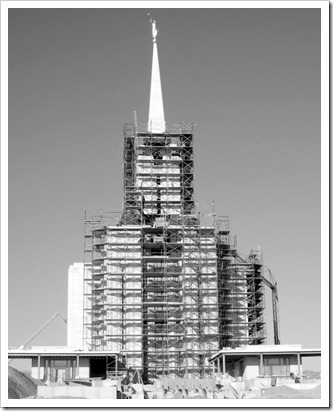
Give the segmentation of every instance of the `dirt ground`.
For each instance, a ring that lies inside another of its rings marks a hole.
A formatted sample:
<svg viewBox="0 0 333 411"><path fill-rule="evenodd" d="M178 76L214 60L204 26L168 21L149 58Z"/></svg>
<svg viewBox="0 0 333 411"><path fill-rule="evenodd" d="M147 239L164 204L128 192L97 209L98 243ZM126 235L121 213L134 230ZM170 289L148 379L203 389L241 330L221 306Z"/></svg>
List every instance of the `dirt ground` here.
<svg viewBox="0 0 333 411"><path fill-rule="evenodd" d="M37 397L37 381L25 374L9 366L8 385L8 398L12 399L31 398L29 399L39 398L43 397ZM282 386L273 387L262 389L260 399L321 399L321 384L311 389L303 389L301 390L282 385ZM168 398L182 398L181 394L177 393L169 394ZM197 393L195 396L189 396L189 398L205 398ZM75 397L57 397L60 398L68 398L75 399Z"/></svg>
<svg viewBox="0 0 333 411"><path fill-rule="evenodd" d="M37 395L37 381L23 373L12 367L8 365L8 399L19 399Z"/></svg>
<svg viewBox="0 0 333 411"><path fill-rule="evenodd" d="M318 386L311 389L306 389L300 390L291 388L287 386L280 386L269 388L263 390L260 399L321 399L321 385Z"/></svg>

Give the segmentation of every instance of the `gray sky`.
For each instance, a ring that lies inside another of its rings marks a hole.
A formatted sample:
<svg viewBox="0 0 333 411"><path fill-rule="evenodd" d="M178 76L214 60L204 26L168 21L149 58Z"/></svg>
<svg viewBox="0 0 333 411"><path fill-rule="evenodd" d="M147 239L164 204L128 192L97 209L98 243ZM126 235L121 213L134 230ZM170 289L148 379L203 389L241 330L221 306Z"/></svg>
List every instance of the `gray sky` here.
<svg viewBox="0 0 333 411"><path fill-rule="evenodd" d="M67 312L67 271L70 263L83 261L83 235L84 207L97 211L101 208L118 211L122 205L122 124L133 122L133 110L137 111L138 122L147 123L152 46L148 12L156 19L159 30L158 43L166 120L172 123L195 122L195 192L203 212L210 209L213 199L217 214L230 215L233 234L237 234L239 252L246 254L260 244L265 262L279 283L281 343L301 343L304 348L320 347L320 77L320 9L57 9L10 9L9 14L9 346L20 346L56 311ZM66 345L65 325L56 319L32 345ZM266 294L268 343L272 343L271 296ZM311 363L312 368L319 367L319 361Z"/></svg>

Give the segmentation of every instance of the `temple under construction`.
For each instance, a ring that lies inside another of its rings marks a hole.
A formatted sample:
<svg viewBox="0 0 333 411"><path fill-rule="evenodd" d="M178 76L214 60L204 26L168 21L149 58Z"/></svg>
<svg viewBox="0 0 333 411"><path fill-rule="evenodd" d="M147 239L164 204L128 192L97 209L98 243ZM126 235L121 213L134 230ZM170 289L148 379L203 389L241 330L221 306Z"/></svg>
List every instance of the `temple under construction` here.
<svg viewBox="0 0 333 411"><path fill-rule="evenodd" d="M85 241L83 323L83 345L92 350L112 350L122 353L126 366L142 371L143 381L152 381L159 376L174 378L204 378L212 375L211 364L208 360L223 348L244 345L261 344L265 342L264 299L265 282L260 250L241 257L230 235L228 218L216 216L214 210L208 215L200 214L194 195L193 125L172 126L165 122L156 38L157 30L153 20L153 60L148 124L144 126L137 123L124 125L123 176L123 209L121 213L102 213L98 215L85 215Z"/></svg>

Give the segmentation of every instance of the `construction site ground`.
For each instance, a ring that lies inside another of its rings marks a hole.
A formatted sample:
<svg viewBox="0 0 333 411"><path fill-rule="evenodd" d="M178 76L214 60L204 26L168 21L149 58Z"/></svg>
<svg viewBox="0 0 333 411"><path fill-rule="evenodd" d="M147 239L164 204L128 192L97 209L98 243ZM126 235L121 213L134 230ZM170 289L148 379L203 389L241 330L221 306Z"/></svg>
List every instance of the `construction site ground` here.
<svg viewBox="0 0 333 411"><path fill-rule="evenodd" d="M44 383L38 382L28 375L19 371L11 366L8 366L8 399L19 399L26 398L30 396L37 396L37 386Z"/></svg>
<svg viewBox="0 0 333 411"><path fill-rule="evenodd" d="M259 398L264 399L321 399L321 384L313 388L309 389L295 389L288 386L281 386L273 387L266 389L262 390L261 394Z"/></svg>
<svg viewBox="0 0 333 411"><path fill-rule="evenodd" d="M304 381L304 383L294 388L289 385L278 385L274 387L262 387L260 383L248 385L243 383L227 382L219 383L215 384L214 380L197 380L195 386L188 380L183 380L181 384L179 380L168 380L164 381L159 381L149 385L133 384L133 387L122 393L118 392L117 398L130 398L134 399L138 398L155 399L321 399L321 389L320 380ZM45 385L45 383L37 381L25 374L9 366L8 391L8 399L42 399L46 397L37 396L37 389L38 385ZM86 397L68 396L51 397L53 398L66 399L77 399Z"/></svg>
<svg viewBox="0 0 333 411"><path fill-rule="evenodd" d="M243 399L321 399L321 389L320 385L314 388L306 390L298 390L285 386L273 387L265 390L254 395L244 395ZM183 396L182 393L168 392L160 397L160 399L207 399L207 397L197 392L192 392L186 397ZM214 395L214 399L236 399L235 395L226 395L222 392ZM58 397L54 397L54 399L78 399L83 397L60 396ZM38 399L42 399L45 397L38 397L37 395L27 397L25 398ZM158 395L154 398L158 399Z"/></svg>

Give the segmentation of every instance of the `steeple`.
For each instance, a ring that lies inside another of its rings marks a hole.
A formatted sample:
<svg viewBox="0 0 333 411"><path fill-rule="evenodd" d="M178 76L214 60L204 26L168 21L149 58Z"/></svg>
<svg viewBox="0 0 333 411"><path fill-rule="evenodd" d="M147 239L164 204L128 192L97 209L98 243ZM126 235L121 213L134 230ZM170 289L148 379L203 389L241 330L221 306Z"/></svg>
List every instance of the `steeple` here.
<svg viewBox="0 0 333 411"><path fill-rule="evenodd" d="M150 99L149 108L148 131L155 133L165 133L165 123L163 102L161 82L160 75L159 65L157 44L156 39L158 32L156 25L156 21L151 19L150 21L152 25L153 47L152 71L151 80Z"/></svg>

